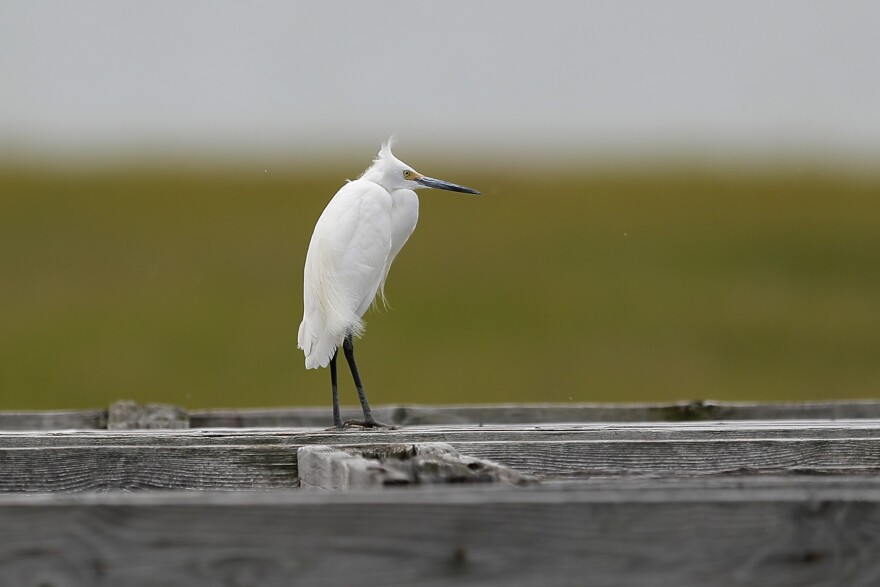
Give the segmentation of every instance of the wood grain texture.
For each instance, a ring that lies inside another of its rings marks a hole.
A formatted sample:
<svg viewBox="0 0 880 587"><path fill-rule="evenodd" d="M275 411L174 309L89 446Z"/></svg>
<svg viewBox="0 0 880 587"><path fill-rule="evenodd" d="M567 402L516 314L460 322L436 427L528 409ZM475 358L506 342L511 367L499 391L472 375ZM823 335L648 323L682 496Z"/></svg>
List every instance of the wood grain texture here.
<svg viewBox="0 0 880 587"><path fill-rule="evenodd" d="M665 404L601 404L597 403L433 406L377 406L373 411L377 419L396 425L487 424L525 424L530 423L651 421L656 422L675 422L729 420L825 419L880 418L880 401L851 401L782 403L751 403L700 401ZM191 426L196 427L325 427L331 424L328 408L278 408L272 409L229 410L200 410L191 412ZM346 407L342 418L358 418L360 408Z"/></svg>
<svg viewBox="0 0 880 587"><path fill-rule="evenodd" d="M121 431L88 430L40 431L0 431L0 447L32 448L74 446L161 446L281 444L296 446L307 444L350 444L464 441L544 441L588 440L601 441L645 440L725 440L788 439L880 438L880 420L859 419L832 421L740 421L669 423L602 423L523 425L473 425L413 426L395 430L363 430L355 429L340 431L310 428L228 429L143 430Z"/></svg>
<svg viewBox="0 0 880 587"><path fill-rule="evenodd" d="M818 484L807 492L781 485L741 489L737 480L701 486L684 479L666 486L610 485L606 479L601 486L577 485L515 489L456 488L335 493L289 492L206 494L94 494L77 498L58 496L0 497L0 523L11 540L0 541L0 587L169 585L204 586L352 584L401 585L560 585L721 586L874 587L880 579L880 489L875 481L848 488L846 481Z"/></svg>
<svg viewBox="0 0 880 587"><path fill-rule="evenodd" d="M168 446L156 447L134 446L81 446L37 449L25 448L0 450L0 492L86 492L118 490L165 489L211 489L244 490L297 487L296 451L283 446L227 446Z"/></svg>
<svg viewBox="0 0 880 587"><path fill-rule="evenodd" d="M376 406L373 411L378 419L397 425L492 424L509 424L583 422L675 422L737 420L768 420L839 419L880 418L880 401L848 401L792 403L734 403L701 401L666 404L543 404L431 406ZM242 409L221 409L186 411L182 408L176 408L181 416L188 415L191 428L309 427L326 427L330 425L329 408L300 408ZM77 411L15 412L0 412L0 430L107 429L108 409ZM359 408L343 407L343 419L356 418L361 413Z"/></svg>
<svg viewBox="0 0 880 587"><path fill-rule="evenodd" d="M605 475L704 475L728 473L747 474L785 473L792 474L880 474L880 442L876 439L770 439L758 440L738 439L733 440L680 441L676 440L619 441L509 442L455 442L450 444L463 453L495 461L529 475L548 478Z"/></svg>
<svg viewBox="0 0 880 587"><path fill-rule="evenodd" d="M0 412L0 431L25 430L53 430L76 429L103 429L107 427L107 410L95 409L97 410L65 411L12 411Z"/></svg>
<svg viewBox="0 0 880 587"><path fill-rule="evenodd" d="M522 484L526 482L525 477L511 469L490 461L463 455L446 443L420 443L416 444L376 444L354 447L337 447L325 445L302 446L296 451L300 489L346 490L411 485L484 483Z"/></svg>
<svg viewBox="0 0 880 587"><path fill-rule="evenodd" d="M505 423L600 422L678 422L732 420L825 419L880 418L880 401L768 403L692 401L666 404L617 403L613 404L586 403L576 404L540 404L441 406L399 406L393 415L403 424Z"/></svg>
<svg viewBox="0 0 880 587"><path fill-rule="evenodd" d="M762 403L695 401L665 404L514 404L443 406L377 406L372 411L378 420L401 426L452 424L529 424L565 422L674 422L730 420L833 419L880 418L880 401L860 401L777 403ZM278 426L290 427L330 426L329 410L325 408L279 408L275 409L235 410L197 410L189 414L193 428ZM343 409L343 419L359 417L359 408L347 407Z"/></svg>
<svg viewBox="0 0 880 587"><path fill-rule="evenodd" d="M410 427L402 430L376 431L331 431L298 429L23 432L0 433L0 492L33 491L84 491L149 488L235 489L242 490L289 487L297 483L296 449L313 445L354 446L445 442L464 455L494 461L523 473L546 479L617 475L696 475L785 473L790 474L880 474L880 422L862 420L851 422L820 422L795 424L784 422L583 425Z"/></svg>
<svg viewBox="0 0 880 587"><path fill-rule="evenodd" d="M108 409L107 429L113 430L160 429L180 429L189 427L189 416L185 409L173 405L152 403L142 404L125 400L112 403Z"/></svg>

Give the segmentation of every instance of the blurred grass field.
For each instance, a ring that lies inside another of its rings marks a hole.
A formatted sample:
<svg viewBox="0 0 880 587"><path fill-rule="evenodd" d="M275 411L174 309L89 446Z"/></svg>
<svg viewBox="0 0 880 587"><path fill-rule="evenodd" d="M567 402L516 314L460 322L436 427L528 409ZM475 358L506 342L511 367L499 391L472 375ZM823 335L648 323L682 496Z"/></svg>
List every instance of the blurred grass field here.
<svg viewBox="0 0 880 587"><path fill-rule="evenodd" d="M359 362L372 403L652 401L707 398L727 400L794 400L880 397L880 176L854 176L818 171L652 169L538 173L464 170L434 165L425 172L483 190L482 197L422 191L420 226L392 269L387 291L392 308L367 314L367 335L358 345ZM130 169L71 171L5 166L0 173L0 409L95 408L118 398L176 403L191 407L329 405L328 372L305 370L295 335L301 315L301 270L312 227L331 194L360 169ZM346 372L341 379L343 404L357 403Z"/></svg>

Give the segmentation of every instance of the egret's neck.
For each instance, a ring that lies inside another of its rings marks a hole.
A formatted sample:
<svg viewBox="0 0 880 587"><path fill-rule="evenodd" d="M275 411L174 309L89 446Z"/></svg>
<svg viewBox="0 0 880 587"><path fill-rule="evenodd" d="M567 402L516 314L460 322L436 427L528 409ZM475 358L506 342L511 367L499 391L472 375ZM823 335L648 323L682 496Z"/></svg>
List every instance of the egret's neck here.
<svg viewBox="0 0 880 587"><path fill-rule="evenodd" d="M392 204L393 208L404 207L413 207L418 208L418 197L415 191L407 189L398 189L390 191L392 199Z"/></svg>
<svg viewBox="0 0 880 587"><path fill-rule="evenodd" d="M392 249L389 259L393 259L415 229L419 212L419 202L418 197L414 191L406 189L399 189L391 192L392 202Z"/></svg>

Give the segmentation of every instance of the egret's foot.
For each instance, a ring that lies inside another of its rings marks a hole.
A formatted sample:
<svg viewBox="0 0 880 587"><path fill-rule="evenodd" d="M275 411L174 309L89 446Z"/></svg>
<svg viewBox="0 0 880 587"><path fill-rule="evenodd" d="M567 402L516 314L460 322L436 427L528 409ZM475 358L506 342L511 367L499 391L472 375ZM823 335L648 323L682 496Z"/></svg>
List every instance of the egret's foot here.
<svg viewBox="0 0 880 587"><path fill-rule="evenodd" d="M338 424L340 425L335 425L324 429L324 431L331 432L338 432L346 429L346 424Z"/></svg>
<svg viewBox="0 0 880 587"><path fill-rule="evenodd" d="M380 429L389 430L400 429L400 427L395 425L385 424L372 419L370 420L349 420L344 423L343 429L361 428L366 429Z"/></svg>

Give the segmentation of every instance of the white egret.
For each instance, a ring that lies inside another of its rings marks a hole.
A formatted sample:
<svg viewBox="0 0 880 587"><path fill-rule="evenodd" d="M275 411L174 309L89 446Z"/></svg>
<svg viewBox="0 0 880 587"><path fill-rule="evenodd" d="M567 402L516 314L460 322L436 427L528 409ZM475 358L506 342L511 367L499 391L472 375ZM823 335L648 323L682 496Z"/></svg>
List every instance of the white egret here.
<svg viewBox="0 0 880 587"><path fill-rule="evenodd" d="M473 189L424 176L394 156L389 142L383 145L372 165L356 180L347 182L330 201L317 221L308 249L304 271L304 311L298 334L298 347L304 351L306 369L330 366L334 428L344 428L339 409L336 362L340 344L352 374L365 419L347 423L368 427L382 427L372 416L354 358L353 340L364 332L363 316L378 294L384 301L384 286L392 263L414 230L418 219L419 200L414 190L424 187L473 194L481 193Z"/></svg>

